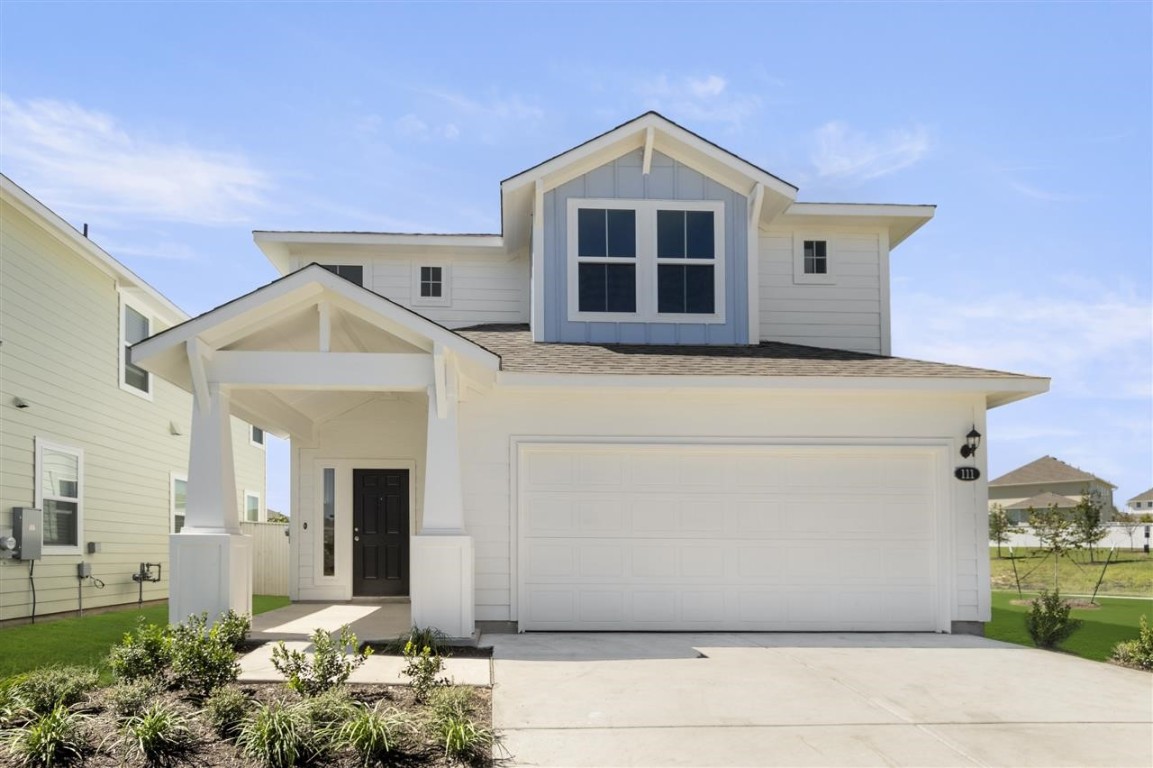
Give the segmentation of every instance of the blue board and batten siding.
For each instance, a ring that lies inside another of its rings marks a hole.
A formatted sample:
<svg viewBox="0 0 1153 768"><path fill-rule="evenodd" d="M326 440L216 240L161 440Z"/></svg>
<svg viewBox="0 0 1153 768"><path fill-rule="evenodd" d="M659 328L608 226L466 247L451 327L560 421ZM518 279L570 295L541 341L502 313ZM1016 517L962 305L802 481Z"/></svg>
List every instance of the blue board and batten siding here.
<svg viewBox="0 0 1153 768"><path fill-rule="evenodd" d="M748 343L747 250L747 198L659 152L654 152L649 175L642 173L643 151L636 150L546 193L544 197L544 277L546 286L543 306L544 329L543 341L579 343L696 344L724 345ZM724 203L724 288L725 322L712 324L684 322L588 322L568 320L567 203L570 198L600 198L646 200L720 201Z"/></svg>

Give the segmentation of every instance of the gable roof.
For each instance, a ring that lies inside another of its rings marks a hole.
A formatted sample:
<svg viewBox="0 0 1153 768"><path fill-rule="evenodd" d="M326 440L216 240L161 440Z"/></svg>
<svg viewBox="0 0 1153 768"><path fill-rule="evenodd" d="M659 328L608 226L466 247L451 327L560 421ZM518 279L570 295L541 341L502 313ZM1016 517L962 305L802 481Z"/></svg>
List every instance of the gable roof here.
<svg viewBox="0 0 1153 768"><path fill-rule="evenodd" d="M957 382L956 389L987 392L991 407L1047 390L1049 380L1012 373L940 363L772 342L735 346L683 345L575 344L534 342L528 325L493 324L459 329L458 334L500 355L502 373L563 376L582 375L637 377L730 377L729 384L739 384L742 377L751 387L759 384L747 380L757 377L783 385L796 378L805 387L817 386L819 379L831 385L837 380L882 380L897 388L902 381L913 387L923 387L932 382L944 387Z"/></svg>
<svg viewBox="0 0 1153 768"><path fill-rule="evenodd" d="M1072 509L1079 503L1068 497L1050 492L1045 492L1005 507L1008 510L1023 510L1031 508L1035 510L1043 510L1054 506L1060 509Z"/></svg>
<svg viewBox="0 0 1153 768"><path fill-rule="evenodd" d="M1095 481L1116 488L1111 483L1051 456L1045 456L1009 472L989 482L989 486L1004 486L1049 483L1078 482L1090 482Z"/></svg>
<svg viewBox="0 0 1153 768"><path fill-rule="evenodd" d="M1145 502L1146 501L1153 501L1153 488L1150 489L1128 500L1128 504L1132 504L1139 501Z"/></svg>

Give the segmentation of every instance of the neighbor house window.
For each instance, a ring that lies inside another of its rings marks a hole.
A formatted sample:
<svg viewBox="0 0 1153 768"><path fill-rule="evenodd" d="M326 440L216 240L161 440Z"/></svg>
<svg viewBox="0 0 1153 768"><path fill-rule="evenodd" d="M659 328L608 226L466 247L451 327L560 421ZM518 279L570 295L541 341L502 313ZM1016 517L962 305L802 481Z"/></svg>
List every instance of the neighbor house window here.
<svg viewBox="0 0 1153 768"><path fill-rule="evenodd" d="M723 202L588 200L569 199L569 320L633 322L723 322Z"/></svg>
<svg viewBox="0 0 1153 768"><path fill-rule="evenodd" d="M180 533L186 523L187 491L188 484L185 476L172 473L170 477L170 500L172 528L172 533Z"/></svg>
<svg viewBox="0 0 1153 768"><path fill-rule="evenodd" d="M83 452L79 449L37 439L35 441L35 472L36 484L35 505L43 511L43 543L45 547L65 548L78 551L82 529Z"/></svg>
<svg viewBox="0 0 1153 768"><path fill-rule="evenodd" d="M359 265L321 265L325 269L358 285L363 286L363 266Z"/></svg>
<svg viewBox="0 0 1153 768"><path fill-rule="evenodd" d="M255 446L260 447L264 447L265 443L265 436L264 432L261 428L254 426L250 426L250 443Z"/></svg>
<svg viewBox="0 0 1153 768"><path fill-rule="evenodd" d="M804 274L811 275L828 274L827 249L827 241L821 240L805 240L803 246Z"/></svg>
<svg viewBox="0 0 1153 768"><path fill-rule="evenodd" d="M322 500L323 528L322 543L323 553L322 572L324 576L334 576L335 570L335 468L329 467L322 470L322 488L323 496Z"/></svg>
<svg viewBox="0 0 1153 768"><path fill-rule="evenodd" d="M247 522L259 522L260 518L261 496L256 492L246 491L244 495L244 520Z"/></svg>
<svg viewBox="0 0 1153 768"><path fill-rule="evenodd" d="M120 353L120 383L121 389L150 398L151 388L151 378L150 373L132 363L130 357L130 346L151 336L151 320L144 312L128 303L122 297L120 325L121 334Z"/></svg>

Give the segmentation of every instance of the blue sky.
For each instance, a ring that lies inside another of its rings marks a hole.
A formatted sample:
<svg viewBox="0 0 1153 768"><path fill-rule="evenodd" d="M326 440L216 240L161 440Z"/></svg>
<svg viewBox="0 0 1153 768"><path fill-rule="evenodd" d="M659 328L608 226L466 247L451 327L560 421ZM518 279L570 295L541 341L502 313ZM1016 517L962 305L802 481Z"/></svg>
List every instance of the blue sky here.
<svg viewBox="0 0 1153 768"><path fill-rule="evenodd" d="M1048 453L1116 483L1118 503L1153 485L1153 342L1151 299L1153 239L1153 60L1150 3L653 4L23 3L0 3L0 161L4 172L74 224L89 223L94 240L194 315L272 279L276 274L250 240L253 229L499 232L498 181L651 108L799 186L801 201L938 203L937 218L893 253L893 353L1054 377L1051 393L990 412L987 445L992 477ZM286 449L270 448L269 506L287 509Z"/></svg>

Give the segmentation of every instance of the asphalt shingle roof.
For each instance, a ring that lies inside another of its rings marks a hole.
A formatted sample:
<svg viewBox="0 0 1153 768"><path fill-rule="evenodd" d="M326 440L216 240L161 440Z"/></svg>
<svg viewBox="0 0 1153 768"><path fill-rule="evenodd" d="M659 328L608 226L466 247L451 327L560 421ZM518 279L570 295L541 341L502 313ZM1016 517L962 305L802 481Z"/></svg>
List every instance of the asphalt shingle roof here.
<svg viewBox="0 0 1153 768"><path fill-rule="evenodd" d="M1136 496L1129 500L1130 504L1139 501L1153 501L1153 488L1150 489Z"/></svg>
<svg viewBox="0 0 1153 768"><path fill-rule="evenodd" d="M528 325L483 325L457 330L458 334L502 357L502 371L549 374L682 375L817 377L1030 378L1019 374L933 362L772 342L739 346L533 343Z"/></svg>
<svg viewBox="0 0 1153 768"><path fill-rule="evenodd" d="M989 482L989 486L1014 485L1067 482L1083 482L1096 481L1111 485L1105 480L1050 456L1045 456L1003 475Z"/></svg>
<svg viewBox="0 0 1153 768"><path fill-rule="evenodd" d="M1049 492L1045 492L1005 507L1005 509L1014 510L1023 510L1031 508L1035 510L1043 510L1055 505L1058 509L1071 509L1076 506L1078 502L1072 500L1068 497Z"/></svg>

